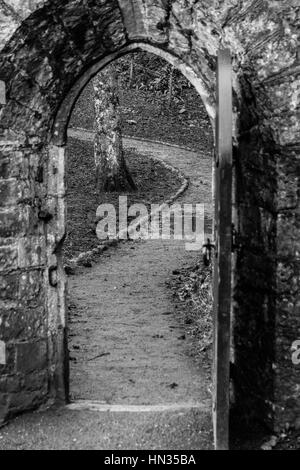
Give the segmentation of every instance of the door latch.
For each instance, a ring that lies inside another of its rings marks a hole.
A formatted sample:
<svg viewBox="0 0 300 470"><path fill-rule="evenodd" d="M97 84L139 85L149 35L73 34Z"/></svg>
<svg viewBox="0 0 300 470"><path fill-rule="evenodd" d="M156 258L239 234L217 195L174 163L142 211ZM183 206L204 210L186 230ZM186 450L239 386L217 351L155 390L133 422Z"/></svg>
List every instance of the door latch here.
<svg viewBox="0 0 300 470"><path fill-rule="evenodd" d="M214 145L213 152L213 159L215 163L216 168L220 167L219 166L219 153L216 147Z"/></svg>
<svg viewBox="0 0 300 470"><path fill-rule="evenodd" d="M209 266L211 264L212 256L212 250L215 249L215 245L211 243L210 239L208 238L206 243L203 246L203 261L205 266Z"/></svg>

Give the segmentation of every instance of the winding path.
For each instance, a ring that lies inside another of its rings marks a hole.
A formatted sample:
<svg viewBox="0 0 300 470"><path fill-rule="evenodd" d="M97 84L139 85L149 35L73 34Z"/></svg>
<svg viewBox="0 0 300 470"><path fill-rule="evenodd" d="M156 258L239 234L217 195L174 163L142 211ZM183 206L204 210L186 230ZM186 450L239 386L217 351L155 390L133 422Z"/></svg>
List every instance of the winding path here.
<svg viewBox="0 0 300 470"><path fill-rule="evenodd" d="M102 256L99 263L89 270L84 270L78 275L69 279L69 289L71 297L70 347L71 357L71 393L73 399L95 401L104 405L123 405L123 410L135 405L171 405L201 408L201 413L210 411L210 397L208 391L207 372L194 363L189 351L190 345L182 330L171 291L166 287L166 280L171 276L173 271L191 265L200 253L186 250L184 241L172 240L148 240L136 242L125 242L111 249ZM135 148L139 153L148 154L180 169L190 180L190 188L175 202L186 203L211 203L211 156L164 144L129 138L125 138L125 146ZM93 136L92 132L76 130L70 133L72 137L90 140Z"/></svg>

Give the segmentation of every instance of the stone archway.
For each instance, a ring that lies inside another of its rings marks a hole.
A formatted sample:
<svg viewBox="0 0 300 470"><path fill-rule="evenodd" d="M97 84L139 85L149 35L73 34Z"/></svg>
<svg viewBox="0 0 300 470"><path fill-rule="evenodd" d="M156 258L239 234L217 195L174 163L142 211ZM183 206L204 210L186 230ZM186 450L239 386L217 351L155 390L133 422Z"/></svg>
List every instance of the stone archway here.
<svg viewBox="0 0 300 470"><path fill-rule="evenodd" d="M106 56L87 70L74 85L62 103L56 115L52 131L52 143L62 147L66 140L68 123L74 106L78 97L89 81L106 66L111 62L126 54L142 50L159 56L179 70L189 81L194 87L201 98L211 122L213 133L215 130L215 119L216 115L215 98L215 94L206 87L201 75L197 75L192 67L174 54L151 43L141 42L135 41L121 48L120 50Z"/></svg>
<svg viewBox="0 0 300 470"><path fill-rule="evenodd" d="M297 172L297 159L299 152L299 121L297 117L297 88L295 80L299 74L294 4L285 0L273 3L256 0L213 2L163 1L89 0L36 2L33 14L24 21L0 54L0 79L6 88L6 101L1 110L1 245L2 307L0 328L1 338L0 419L17 412L37 406L47 400L65 397L63 358L64 344L63 275L56 271L57 257L64 234L63 177L62 167L63 157L62 143L66 116L60 120L59 110L74 85L76 97L93 68L139 43L168 53L195 77L209 113L213 117L215 65L216 50L221 45L228 45L234 53L234 95L236 116L235 154L237 233L234 332L234 364L232 369L236 392L236 406L247 414L263 415L279 428L286 422L293 423L299 418L299 370L292 365L290 349L299 328L298 272L299 268L299 236ZM52 129L56 123L58 135L51 148ZM49 308L58 312L54 319L48 315ZM49 267L52 285L61 284L58 288L49 285ZM69 101L70 110L75 97Z"/></svg>
<svg viewBox="0 0 300 470"><path fill-rule="evenodd" d="M48 400L66 400L67 394L65 343L65 279L60 253L65 234L64 177L64 149L66 129L71 110L79 93L89 79L108 63L123 54L141 48L158 53L178 67L199 90L212 120L214 116L214 104L213 88L209 89L207 84L213 77L213 56L210 67L203 53L194 62L180 59L180 48L170 44L166 33L158 29L156 35L157 17L153 17L152 32L144 30L141 42L141 18L136 18L136 23L127 25L132 30L126 33L124 26L133 13L119 7L117 2L108 1L99 6L98 2L91 2L88 9L82 1L81 7L74 3L52 6L47 4L23 22L21 26L2 53L1 78L6 83L6 104L2 111L2 147L7 161L15 167L15 173L10 173L7 182L10 198L4 214L8 240L7 252L11 250L10 259L15 263L7 268L6 300L10 296L12 278L20 287L14 294L15 303L7 302L4 320L7 324L4 337L7 355L4 367L5 388L14 390L13 394L5 393L2 411L2 417L32 408ZM197 71L200 61L210 77L204 76Z"/></svg>

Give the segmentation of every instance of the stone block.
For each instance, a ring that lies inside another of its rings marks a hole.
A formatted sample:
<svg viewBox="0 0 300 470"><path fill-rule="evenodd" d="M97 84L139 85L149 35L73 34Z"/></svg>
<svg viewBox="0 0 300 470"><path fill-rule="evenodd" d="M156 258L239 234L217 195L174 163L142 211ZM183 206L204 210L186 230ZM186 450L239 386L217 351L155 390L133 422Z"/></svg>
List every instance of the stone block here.
<svg viewBox="0 0 300 470"><path fill-rule="evenodd" d="M32 237L24 237L19 239L18 248L18 266L21 268L38 267L46 264L46 241L44 237Z"/></svg>
<svg viewBox="0 0 300 470"><path fill-rule="evenodd" d="M19 236L32 234L33 235L42 235L43 231L42 229L43 225L38 216L38 209L28 204L18 204L17 206L4 209L0 210L0 238L9 238Z"/></svg>
<svg viewBox="0 0 300 470"><path fill-rule="evenodd" d="M0 202L2 207L11 206L15 206L18 202L21 197L22 192L20 186L16 178L10 178L12 179L8 179L0 180Z"/></svg>
<svg viewBox="0 0 300 470"><path fill-rule="evenodd" d="M14 178L25 179L29 178L28 164L28 160L24 152L14 149L8 149L6 150L2 148L1 151L2 157L0 163L0 175L3 179L10 178Z"/></svg>
<svg viewBox="0 0 300 470"><path fill-rule="evenodd" d="M10 274L3 276L0 275L0 300L17 300L18 296L19 284L19 274L13 273L15 274Z"/></svg>
<svg viewBox="0 0 300 470"><path fill-rule="evenodd" d="M6 363L6 345L4 341L0 340L0 363L1 365L5 365Z"/></svg>
<svg viewBox="0 0 300 470"><path fill-rule="evenodd" d="M46 395L46 394L48 390L48 375L47 370L43 370L43 371L34 372L29 374L26 374L26 376L22 377L21 382L21 386L22 390L29 392L39 391L41 395Z"/></svg>
<svg viewBox="0 0 300 470"><path fill-rule="evenodd" d="M22 385L21 382L21 378L17 375L3 375L0 379L0 394L2 393L6 393L10 394L11 393L15 393L19 391Z"/></svg>
<svg viewBox="0 0 300 470"><path fill-rule="evenodd" d="M18 235L20 232L25 230L26 222L23 217L23 214L19 207L15 207L0 211L0 237L12 237Z"/></svg>
<svg viewBox="0 0 300 470"><path fill-rule="evenodd" d="M36 341L20 343L16 343L16 371L23 374L27 374L31 372L37 371L41 371L47 367L47 340L39 340L41 341Z"/></svg>
<svg viewBox="0 0 300 470"><path fill-rule="evenodd" d="M47 391L39 389L38 390L28 391L19 391L18 393L10 394L9 397L9 411L11 415L15 415L15 414L29 410L35 409L45 401Z"/></svg>
<svg viewBox="0 0 300 470"><path fill-rule="evenodd" d="M19 299L23 305L34 307L41 305L43 305L44 297L43 293L44 281L44 270L32 270L34 271L25 272L20 275L19 288Z"/></svg>
<svg viewBox="0 0 300 470"><path fill-rule="evenodd" d="M6 302L0 306L0 338L4 341L8 342L12 340L17 341L28 341L43 337L47 334L47 313L44 305L43 296L37 298L37 302L29 302L26 306L26 302L19 301L19 303L10 303Z"/></svg>
<svg viewBox="0 0 300 470"><path fill-rule="evenodd" d="M0 391L0 424L2 424L4 422L7 417L9 409L9 395L5 393L1 393Z"/></svg>
<svg viewBox="0 0 300 470"><path fill-rule="evenodd" d="M15 366L15 353L16 353L14 345L8 342L6 344L6 363L4 364L0 364L0 377L9 374L13 373Z"/></svg>
<svg viewBox="0 0 300 470"><path fill-rule="evenodd" d="M0 272L3 271L14 269L16 269L18 265L18 248L16 243L13 243L13 240L10 239L8 242L12 244L5 244L4 239L0 240Z"/></svg>

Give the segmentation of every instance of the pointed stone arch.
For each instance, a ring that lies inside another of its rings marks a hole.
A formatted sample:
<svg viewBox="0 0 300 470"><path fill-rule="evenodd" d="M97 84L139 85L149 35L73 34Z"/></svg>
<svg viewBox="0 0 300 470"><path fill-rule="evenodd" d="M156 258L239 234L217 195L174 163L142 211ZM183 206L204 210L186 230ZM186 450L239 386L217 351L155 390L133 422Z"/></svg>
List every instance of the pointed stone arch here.
<svg viewBox="0 0 300 470"><path fill-rule="evenodd" d="M104 66L124 54L141 49L160 55L180 70L196 88L202 98L212 122L215 116L214 101L214 77L215 57L210 49L213 40L217 48L217 41L213 36L209 44L201 43L201 48L191 51L183 28L177 23L177 36L173 39L168 17L168 6L149 6L146 12L142 12L138 2L96 1L49 2L25 20L3 50L0 59L0 79L6 84L6 102L1 111L1 148L8 165L7 176L10 198L5 202L2 215L6 232L6 252L11 252L11 265L7 265L3 274L17 283L13 301L9 302L10 280L5 290L6 302L3 320L8 324L4 334L7 356L2 368L7 390L13 387L15 394L5 393L1 412L3 417L38 406L47 400L66 400L68 394L65 303L65 278L62 262L61 249L65 235L64 166L66 131L71 111L79 94L88 81Z"/></svg>

